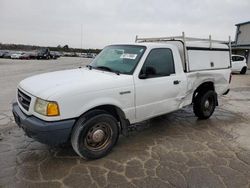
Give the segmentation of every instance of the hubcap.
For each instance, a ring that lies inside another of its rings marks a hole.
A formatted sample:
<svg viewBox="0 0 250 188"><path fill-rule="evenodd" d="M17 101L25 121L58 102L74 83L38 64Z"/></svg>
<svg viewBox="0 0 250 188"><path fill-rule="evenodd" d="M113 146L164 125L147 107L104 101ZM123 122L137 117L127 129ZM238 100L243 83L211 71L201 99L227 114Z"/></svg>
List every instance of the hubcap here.
<svg viewBox="0 0 250 188"><path fill-rule="evenodd" d="M105 135L104 131L100 129L96 130L93 134L92 138L95 143L101 142L103 139Z"/></svg>
<svg viewBox="0 0 250 188"><path fill-rule="evenodd" d="M204 114L207 114L205 115L210 116L212 114L215 107L215 98L212 96L208 96L204 103L203 110Z"/></svg>
<svg viewBox="0 0 250 188"><path fill-rule="evenodd" d="M83 142L86 147L90 150L94 151L98 151L102 150L108 146L111 142L112 136L112 130L109 124L105 122L101 122L94 125L88 130L87 135L83 138Z"/></svg>
<svg viewBox="0 0 250 188"><path fill-rule="evenodd" d="M206 100L205 103L205 108L208 109L210 105L210 104L209 100Z"/></svg>

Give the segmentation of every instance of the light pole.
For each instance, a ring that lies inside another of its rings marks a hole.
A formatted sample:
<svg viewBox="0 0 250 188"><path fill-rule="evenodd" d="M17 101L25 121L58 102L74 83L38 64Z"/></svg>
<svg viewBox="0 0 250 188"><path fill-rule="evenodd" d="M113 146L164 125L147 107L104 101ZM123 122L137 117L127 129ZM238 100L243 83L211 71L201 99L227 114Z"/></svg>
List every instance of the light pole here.
<svg viewBox="0 0 250 188"><path fill-rule="evenodd" d="M81 24L81 51L83 46L82 47L83 44L83 40L82 42L83 38L83 24Z"/></svg>

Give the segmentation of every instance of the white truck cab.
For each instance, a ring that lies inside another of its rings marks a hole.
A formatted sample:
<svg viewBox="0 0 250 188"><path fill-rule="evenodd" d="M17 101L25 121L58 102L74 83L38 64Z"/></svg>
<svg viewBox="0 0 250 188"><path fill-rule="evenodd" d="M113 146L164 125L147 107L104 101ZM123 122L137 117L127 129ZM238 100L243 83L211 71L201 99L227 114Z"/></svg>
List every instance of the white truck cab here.
<svg viewBox="0 0 250 188"><path fill-rule="evenodd" d="M86 67L43 74L28 78L20 82L17 91L17 102L13 104L13 113L17 124L24 129L27 135L43 143L54 145L70 142L77 153L84 158L93 159L103 157L110 151L117 141L120 134L127 135L129 125L171 112L192 104L195 115L199 118L206 119L212 115L218 103L217 96L228 92L231 74L230 50L227 45L212 41L189 41L184 37L173 38L137 38L137 42L132 44L112 45L105 47L99 55Z"/></svg>

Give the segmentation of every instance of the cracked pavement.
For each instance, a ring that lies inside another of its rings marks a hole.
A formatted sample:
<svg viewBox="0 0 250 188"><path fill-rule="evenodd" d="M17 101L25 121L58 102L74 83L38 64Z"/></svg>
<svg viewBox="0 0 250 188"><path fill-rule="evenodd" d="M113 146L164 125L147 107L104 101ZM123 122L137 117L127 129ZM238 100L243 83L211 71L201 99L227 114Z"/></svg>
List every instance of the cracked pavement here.
<svg viewBox="0 0 250 188"><path fill-rule="evenodd" d="M26 69L32 70L32 74L43 72L68 68L86 64L87 60L72 58L63 58L51 65L49 61L33 62L14 61L10 64L9 60L0 60L0 66L5 67L0 69L0 83L6 83L5 87L10 86L6 91L0 91L0 165L0 187L101 187L173 187L230 187L235 188L250 187L250 115L250 75L234 75L229 95L219 98L220 105L210 120L197 120L192 111L192 107L187 107L179 111L146 121L131 127L129 137L120 137L118 143L109 155L99 160L88 161L80 158L76 155L71 147L59 148L51 148L25 136L23 131L15 125L9 106L15 94L15 85L26 76L30 75ZM12 80L6 72L2 74L2 70L19 70ZM7 83L7 79L12 81Z"/></svg>

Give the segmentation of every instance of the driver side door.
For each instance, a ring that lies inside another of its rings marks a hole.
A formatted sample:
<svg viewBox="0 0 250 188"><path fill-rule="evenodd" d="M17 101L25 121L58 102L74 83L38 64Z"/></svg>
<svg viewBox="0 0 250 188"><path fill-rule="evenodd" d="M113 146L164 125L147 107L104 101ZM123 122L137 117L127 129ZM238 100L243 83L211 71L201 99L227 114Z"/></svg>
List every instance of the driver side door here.
<svg viewBox="0 0 250 188"><path fill-rule="evenodd" d="M183 92L184 87L185 89L185 77L181 74L176 74L173 54L171 48L155 48L157 49L152 49L148 55L140 72L139 77L135 78L135 90L136 94L135 98L136 108L136 120L141 121L160 115L179 109L180 99L178 99Z"/></svg>

